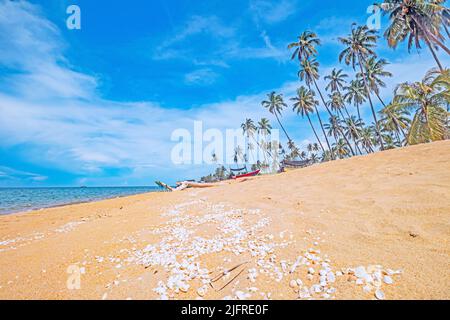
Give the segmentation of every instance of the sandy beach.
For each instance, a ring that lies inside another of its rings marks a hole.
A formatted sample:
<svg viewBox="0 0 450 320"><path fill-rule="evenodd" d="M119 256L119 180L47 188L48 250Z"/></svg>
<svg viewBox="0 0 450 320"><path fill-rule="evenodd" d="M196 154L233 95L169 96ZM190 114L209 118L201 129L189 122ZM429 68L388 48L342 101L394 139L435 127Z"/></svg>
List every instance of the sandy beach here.
<svg viewBox="0 0 450 320"><path fill-rule="evenodd" d="M450 141L443 141L322 164L277 175L257 177L248 180L225 182L211 189L190 189L182 192L145 194L104 201L60 207L0 217L0 299L303 299L450 299ZM67 286L74 269L80 272L79 290Z"/></svg>

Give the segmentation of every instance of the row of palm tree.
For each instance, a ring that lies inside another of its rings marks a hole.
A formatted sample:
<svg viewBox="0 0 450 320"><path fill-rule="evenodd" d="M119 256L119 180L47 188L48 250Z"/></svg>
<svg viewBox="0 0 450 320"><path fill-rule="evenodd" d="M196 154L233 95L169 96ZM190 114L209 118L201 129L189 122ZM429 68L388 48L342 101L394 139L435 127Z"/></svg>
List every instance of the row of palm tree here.
<svg viewBox="0 0 450 320"><path fill-rule="evenodd" d="M345 47L338 59L354 70L355 78L347 82L349 76L341 69L334 68L330 74L325 76L327 100L318 83L320 77L320 65L317 60L318 48L322 43L313 31L304 31L296 41L288 45L288 49L293 50L291 58L299 61L298 77L305 85L300 85L295 97L291 98L293 110L303 118L307 119L323 155L323 160L328 160L389 149L406 145L440 140L448 138L449 70L443 67L436 53L439 48L450 54L444 43L445 37L440 30L443 30L449 38L448 28L450 21L449 11L440 0L387 0L378 6L389 16L391 22L384 35L391 47L396 48L400 42L408 39L408 50L414 45L419 49L421 42L425 42L437 63L438 70L430 70L421 82L400 84L394 93L394 98L387 105L380 93L382 88L387 87L383 79L394 76L385 69L389 62L377 57L376 48L379 37L376 31L364 26L352 25L350 34L346 37L340 37L339 42ZM276 119L287 139L291 157L299 154L293 141L281 122L282 112L287 106L282 95L272 91L262 103ZM372 117L371 124L366 127L359 108L367 101L369 105ZM318 108L323 107L329 117L328 123L324 123ZM312 117L317 117L321 133L314 127ZM351 114L348 108L351 104L356 107L357 116ZM374 99L381 103L382 109L377 113L375 106ZM411 110L415 114L410 118Z"/></svg>

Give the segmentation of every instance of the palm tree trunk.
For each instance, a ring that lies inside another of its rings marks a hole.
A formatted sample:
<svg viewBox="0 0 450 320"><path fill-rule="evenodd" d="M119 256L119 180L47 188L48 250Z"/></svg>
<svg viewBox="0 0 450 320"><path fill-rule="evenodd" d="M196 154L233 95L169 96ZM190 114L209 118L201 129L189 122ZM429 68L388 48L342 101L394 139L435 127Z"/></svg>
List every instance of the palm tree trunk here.
<svg viewBox="0 0 450 320"><path fill-rule="evenodd" d="M315 108L316 113L319 121L322 132L326 141L327 146L329 151L330 151L332 160L335 160L335 157L328 139L327 135L323 126L322 120L319 113L317 106L314 106ZM307 84L309 90L311 90L311 88L310 84Z"/></svg>
<svg viewBox="0 0 450 320"><path fill-rule="evenodd" d="M425 41L432 54L432 55L436 62L440 70L440 71L444 71L444 69L432 45L427 37L425 37Z"/></svg>
<svg viewBox="0 0 450 320"><path fill-rule="evenodd" d="M279 118L277 113L276 112L274 113L279 124L287 138L289 142L292 141L289 136L287 132L283 126Z"/></svg>
<svg viewBox="0 0 450 320"><path fill-rule="evenodd" d="M395 130L395 134L398 142L400 146L402 145L401 138L400 140L400 135L398 130Z"/></svg>
<svg viewBox="0 0 450 320"><path fill-rule="evenodd" d="M445 32L446 30L447 36L448 37L450 38L450 33L446 24L444 22L443 24Z"/></svg>
<svg viewBox="0 0 450 320"><path fill-rule="evenodd" d="M273 160L273 157L271 153L267 150L264 149L259 142L260 141L257 141L254 137L253 135L252 137L254 141L261 150L265 151L264 156L265 158L266 156L265 154L267 153Z"/></svg>
<svg viewBox="0 0 450 320"><path fill-rule="evenodd" d="M315 129L310 118L309 114L306 111L306 115L310 124L311 127L317 140L323 151L324 153L325 151L324 146L323 146Z"/></svg>
<svg viewBox="0 0 450 320"><path fill-rule="evenodd" d="M373 117L375 122L375 126L378 137L379 143L380 141L381 150L384 150L384 143L382 138L381 133L373 104L370 94L370 90L367 82L366 75L363 69L362 64L362 58L360 54L358 54L358 58L360 69L363 79L364 84L366 89L367 96L370 104Z"/></svg>
<svg viewBox="0 0 450 320"><path fill-rule="evenodd" d="M331 148L331 146L328 139L327 135L325 131L321 117L318 109L316 105L315 108L315 109L319 123L323 133L328 149L331 153L332 159L335 160L335 158Z"/></svg>
<svg viewBox="0 0 450 320"><path fill-rule="evenodd" d="M406 139L406 134L404 130L400 124L394 116L393 118L394 122L397 128L397 131L400 131L405 139Z"/></svg>
<svg viewBox="0 0 450 320"><path fill-rule="evenodd" d="M360 112L359 104L357 103L356 105L358 117L362 125L363 120L362 122L362 120Z"/></svg>
<svg viewBox="0 0 450 320"><path fill-rule="evenodd" d="M317 90L325 107L328 112L330 117L334 115L332 113L326 104L325 100L321 91L317 84L316 80L314 78L314 83ZM346 137L343 133L341 129L342 128L338 128L338 129L340 133L346 141L350 149L353 156L355 156L355 153L351 145Z"/></svg>
<svg viewBox="0 0 450 320"><path fill-rule="evenodd" d="M356 138L354 138L354 143L357 150L362 156L362 154L361 150L358 145L357 142ZM349 120L351 117L349 112L346 106L345 101L343 106ZM353 121L352 124L353 126L358 139L360 138L359 133L354 125ZM340 95L342 96L340 91L339 88L337 90ZM344 119L346 118L344 116L341 110L341 114Z"/></svg>
<svg viewBox="0 0 450 320"><path fill-rule="evenodd" d="M383 107L386 107L386 105L382 99L381 98L378 92L375 92L376 95L379 101L382 103Z"/></svg>

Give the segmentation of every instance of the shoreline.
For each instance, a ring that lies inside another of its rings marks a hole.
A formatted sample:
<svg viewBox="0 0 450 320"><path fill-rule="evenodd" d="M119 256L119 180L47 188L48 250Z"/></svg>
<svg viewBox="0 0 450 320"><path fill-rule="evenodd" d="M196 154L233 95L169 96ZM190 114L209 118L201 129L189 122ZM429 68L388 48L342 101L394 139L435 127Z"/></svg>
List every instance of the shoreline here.
<svg viewBox="0 0 450 320"><path fill-rule="evenodd" d="M450 276L447 271L450 254L449 242L450 236L450 200L448 192L450 188L450 141L381 152L371 155L323 164L276 175L264 176L240 182L225 183L210 189L188 189L182 192L166 193L153 192L98 201L0 216L0 299L225 299L308 299L308 295L315 299L377 299L375 290L381 290L386 299L449 299ZM214 283L213 288L203 282L234 266L237 278L222 290L218 290L236 275ZM83 270L80 289L73 290L68 287L69 271L74 266ZM382 275L382 282L362 285L357 283L362 270L373 278ZM320 287L322 270L328 272L324 287ZM189 276L185 270L193 270Z"/></svg>

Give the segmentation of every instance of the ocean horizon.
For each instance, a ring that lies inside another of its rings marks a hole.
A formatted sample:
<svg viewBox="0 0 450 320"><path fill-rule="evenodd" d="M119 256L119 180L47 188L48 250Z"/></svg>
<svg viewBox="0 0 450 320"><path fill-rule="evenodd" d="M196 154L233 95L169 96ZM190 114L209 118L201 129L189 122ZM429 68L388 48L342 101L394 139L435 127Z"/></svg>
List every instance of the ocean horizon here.
<svg viewBox="0 0 450 320"><path fill-rule="evenodd" d="M0 215L4 215L61 206L73 204L90 202L103 200L145 193L152 192L156 192L160 190L158 187L154 186L145 187L141 186L136 186L132 187L0 187Z"/></svg>

